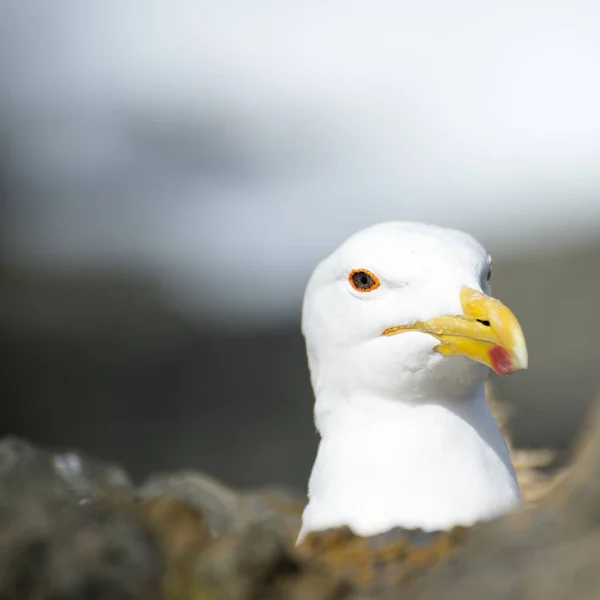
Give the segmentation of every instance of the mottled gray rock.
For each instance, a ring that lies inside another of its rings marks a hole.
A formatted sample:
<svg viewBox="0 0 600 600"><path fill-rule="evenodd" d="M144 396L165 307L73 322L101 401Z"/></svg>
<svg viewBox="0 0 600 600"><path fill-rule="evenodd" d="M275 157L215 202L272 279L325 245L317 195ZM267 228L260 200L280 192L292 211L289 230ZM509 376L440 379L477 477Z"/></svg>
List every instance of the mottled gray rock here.
<svg viewBox="0 0 600 600"><path fill-rule="evenodd" d="M138 494L140 498L170 497L195 507L202 511L213 535L221 535L227 533L239 533L249 525L254 523L278 521L290 538L295 538L300 527L303 504L301 500L290 493L277 489L268 489L245 492L238 492L218 482L206 474L190 471L184 471L176 473L151 476L139 489Z"/></svg>
<svg viewBox="0 0 600 600"><path fill-rule="evenodd" d="M19 488L33 491L39 487L44 494L70 501L83 501L117 493L128 494L133 493L132 483L128 475L121 467L91 458L80 452L67 451L54 454L43 450L28 442L16 437L6 437L0 443L0 483L12 489Z"/></svg>
<svg viewBox="0 0 600 600"><path fill-rule="evenodd" d="M143 499L157 498L162 496L172 498L201 510L213 534L218 535L232 531L240 503L240 496L236 492L207 475L191 471L184 471L172 474L158 474L150 477L139 489L138 496Z"/></svg>
<svg viewBox="0 0 600 600"><path fill-rule="evenodd" d="M160 547L144 517L126 499L132 497L129 481L125 473L116 467L103 464L76 453L53 455L21 440L10 438L0 443L0 597L10 599L78 599L85 598L130 600L160 598L163 558Z"/></svg>

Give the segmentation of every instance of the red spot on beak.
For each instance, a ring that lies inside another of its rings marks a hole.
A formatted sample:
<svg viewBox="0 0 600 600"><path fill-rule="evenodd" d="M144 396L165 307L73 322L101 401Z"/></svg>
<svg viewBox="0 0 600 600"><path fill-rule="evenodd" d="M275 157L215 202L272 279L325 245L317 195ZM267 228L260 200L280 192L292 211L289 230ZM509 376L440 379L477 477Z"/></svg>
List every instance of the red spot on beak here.
<svg viewBox="0 0 600 600"><path fill-rule="evenodd" d="M501 346L495 345L489 352L492 367L499 375L507 375L514 372L513 362L511 357L507 350Z"/></svg>

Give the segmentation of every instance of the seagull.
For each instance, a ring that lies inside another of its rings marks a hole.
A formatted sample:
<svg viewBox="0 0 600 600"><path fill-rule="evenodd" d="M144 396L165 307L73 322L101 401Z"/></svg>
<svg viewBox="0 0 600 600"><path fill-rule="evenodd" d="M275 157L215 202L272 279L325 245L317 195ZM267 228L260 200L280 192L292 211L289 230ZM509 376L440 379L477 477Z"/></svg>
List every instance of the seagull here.
<svg viewBox="0 0 600 600"><path fill-rule="evenodd" d="M485 400L485 381L490 369L504 376L527 368L528 356L523 330L512 311L490 295L491 257L472 236L457 230L421 223L397 221L378 224L354 234L317 266L307 285L302 310L302 326L315 401L313 418L321 438L308 486L308 503L304 511L298 544L309 532L347 526L358 536L371 536L399 527L428 531L445 530L494 518L520 505L520 491L507 446Z"/></svg>

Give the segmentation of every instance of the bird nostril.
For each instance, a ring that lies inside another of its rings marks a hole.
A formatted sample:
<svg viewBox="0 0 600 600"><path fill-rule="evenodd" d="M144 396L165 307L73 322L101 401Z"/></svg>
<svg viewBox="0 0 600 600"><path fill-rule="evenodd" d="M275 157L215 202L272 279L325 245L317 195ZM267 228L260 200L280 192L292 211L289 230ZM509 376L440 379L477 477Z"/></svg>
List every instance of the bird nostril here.
<svg viewBox="0 0 600 600"><path fill-rule="evenodd" d="M477 319L477 323L478 322L485 326L490 327L490 322L489 320L485 320Z"/></svg>

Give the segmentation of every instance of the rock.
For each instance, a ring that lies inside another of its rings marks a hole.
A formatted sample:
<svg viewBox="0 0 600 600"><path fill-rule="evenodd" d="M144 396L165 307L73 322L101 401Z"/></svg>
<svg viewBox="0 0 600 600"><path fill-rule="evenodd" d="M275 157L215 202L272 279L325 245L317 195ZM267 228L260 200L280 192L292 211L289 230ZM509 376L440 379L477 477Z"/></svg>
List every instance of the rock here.
<svg viewBox="0 0 600 600"><path fill-rule="evenodd" d="M559 483L546 498L546 504L563 516L564 521L571 527L579 523L582 518L584 529L591 527L597 527L600 523L600 397L589 412L585 428L574 451L575 457L566 475L560 479Z"/></svg>
<svg viewBox="0 0 600 600"><path fill-rule="evenodd" d="M241 531L252 524L261 523L271 524L277 522L283 534L295 544L301 525L301 519L304 506L304 501L285 491L276 489L264 489L242 493L238 512L234 521L234 530Z"/></svg>
<svg viewBox="0 0 600 600"><path fill-rule="evenodd" d="M201 559L199 566L199 574L207 592L210 596L219 600L251 600L256 598L274 600L298 600L302 599L319 600L332 600L347 597L351 588L343 579L326 571L319 565L303 558L294 552L289 539L281 529L281 524L277 522L250 523L239 535L230 534L221 537Z"/></svg>
<svg viewBox="0 0 600 600"><path fill-rule="evenodd" d="M39 449L32 444L15 437L6 437L0 443L0 484L8 486L9 490L16 489L35 491L39 488L44 494L70 501L84 501L94 498L118 495L126 496L133 494L133 486L126 472L118 466L102 462L88 457L82 453L68 452L53 454Z"/></svg>
<svg viewBox="0 0 600 600"><path fill-rule="evenodd" d="M195 472L184 471L179 473L155 475L149 478L140 488L138 494L140 498L170 497L195 507L202 511L213 535L221 535L227 533L239 533L252 523L279 520L290 538L294 540L300 528L303 505L302 501L291 494L275 489L268 489L245 492L237 492L218 482L208 475Z"/></svg>
<svg viewBox="0 0 600 600"><path fill-rule="evenodd" d="M91 460L78 453L52 455L20 440L9 438L0 443L0 598L71 599L89 598L106 599L157 599L161 597L161 583L163 568L163 555L145 519L133 506L129 480L124 472L116 467Z"/></svg>
<svg viewBox="0 0 600 600"><path fill-rule="evenodd" d="M208 525L205 520L203 514L196 508L166 497L158 497L144 501L143 505L145 514L150 522L153 530L160 541L167 560L162 582L165 598L172 600L196 600L201 597L202 584L199 578L197 566L199 558L210 544L212 540Z"/></svg>
<svg viewBox="0 0 600 600"><path fill-rule="evenodd" d="M194 472L183 471L172 474L157 474L147 479L138 491L138 496L143 499L157 498L162 496L176 499L181 502L197 508L202 512L213 535L220 535L233 530L240 502L239 494L205 474Z"/></svg>
<svg viewBox="0 0 600 600"><path fill-rule="evenodd" d="M324 570L350 583L354 590L371 595L396 587L426 572L449 558L455 548L464 538L466 530L462 528L457 528L449 532L424 532L420 530L408 530L400 528L369 538L354 535L347 527L321 532L311 532L300 545L297 551L311 561L322 566Z"/></svg>

